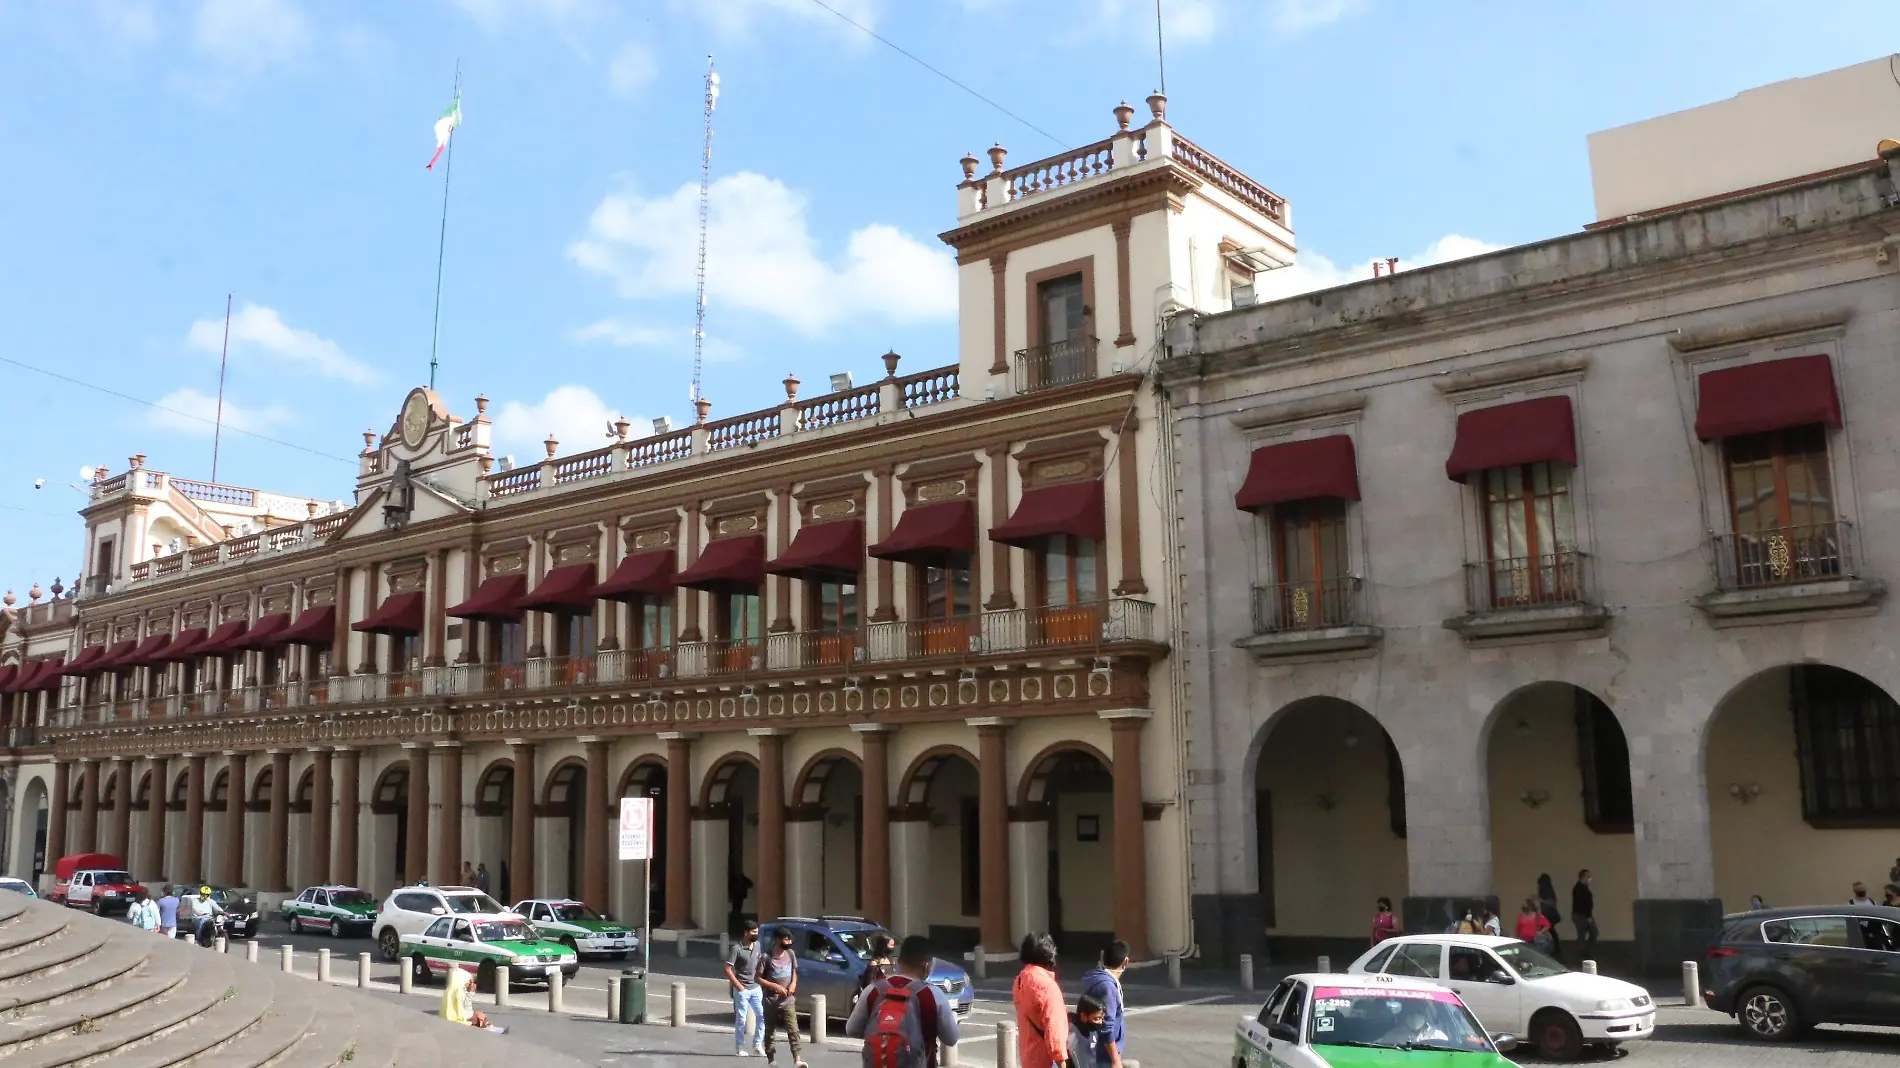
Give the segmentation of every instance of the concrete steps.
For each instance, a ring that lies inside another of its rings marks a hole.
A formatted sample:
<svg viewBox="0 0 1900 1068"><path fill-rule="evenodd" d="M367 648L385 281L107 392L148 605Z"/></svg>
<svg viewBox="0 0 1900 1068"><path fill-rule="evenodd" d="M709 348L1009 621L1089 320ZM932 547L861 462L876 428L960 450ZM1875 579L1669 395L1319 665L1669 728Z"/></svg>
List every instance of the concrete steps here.
<svg viewBox="0 0 1900 1068"><path fill-rule="evenodd" d="M120 1068L459 1068L517 1068L521 1063L571 1068L581 1063L510 1039L444 1023L432 1015L432 1001L419 998L396 1002L345 987L317 984L309 975L282 974L275 962L252 964L239 955L213 953L186 942L162 939L115 920L99 919L46 902L0 893L0 1068L79 1068L96 1064Z"/></svg>

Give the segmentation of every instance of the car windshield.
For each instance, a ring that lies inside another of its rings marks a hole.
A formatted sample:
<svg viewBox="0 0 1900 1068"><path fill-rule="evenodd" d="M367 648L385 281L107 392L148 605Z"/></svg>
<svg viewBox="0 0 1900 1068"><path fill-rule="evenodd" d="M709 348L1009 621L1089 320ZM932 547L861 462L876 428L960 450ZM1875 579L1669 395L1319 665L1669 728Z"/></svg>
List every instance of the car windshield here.
<svg viewBox="0 0 1900 1068"><path fill-rule="evenodd" d="M330 898L333 905L341 907L364 906L371 906L375 904L374 900L366 893L360 890L350 890L348 891L333 891Z"/></svg>
<svg viewBox="0 0 1900 1068"><path fill-rule="evenodd" d="M1479 1053L1492 1048L1486 1035L1459 1000L1449 990L1418 988L1355 988L1323 987L1315 988L1309 1038L1313 1045L1352 1046L1405 1049L1432 1049Z"/></svg>
<svg viewBox="0 0 1900 1068"><path fill-rule="evenodd" d="M527 924L518 920L493 920L476 922L474 928L478 940L485 942L516 940L531 941L535 937Z"/></svg>
<svg viewBox="0 0 1900 1068"><path fill-rule="evenodd" d="M881 935L895 943L896 939L887 931L880 928L863 930L834 931L837 937L860 959L869 960L871 956L871 941Z"/></svg>
<svg viewBox="0 0 1900 1068"><path fill-rule="evenodd" d="M125 871L112 871L102 870L95 873L93 881L95 885L128 884L134 882L130 873Z"/></svg>
<svg viewBox="0 0 1900 1068"><path fill-rule="evenodd" d="M597 921L605 918L584 904L575 902L551 905L555 918L562 921Z"/></svg>
<svg viewBox="0 0 1900 1068"><path fill-rule="evenodd" d="M483 913L496 913L505 911L500 904L486 894L477 893L473 894L447 894L443 895L451 911L462 914Z"/></svg>
<svg viewBox="0 0 1900 1068"><path fill-rule="evenodd" d="M1568 969L1565 965L1525 942L1511 942L1496 946L1494 952L1520 976L1528 981L1566 973Z"/></svg>

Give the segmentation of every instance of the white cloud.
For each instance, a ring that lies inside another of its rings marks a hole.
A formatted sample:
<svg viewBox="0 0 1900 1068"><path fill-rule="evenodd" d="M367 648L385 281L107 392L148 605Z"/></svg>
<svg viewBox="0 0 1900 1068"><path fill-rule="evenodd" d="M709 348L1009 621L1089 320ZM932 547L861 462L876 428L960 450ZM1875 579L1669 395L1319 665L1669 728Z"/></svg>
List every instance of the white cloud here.
<svg viewBox="0 0 1900 1068"><path fill-rule="evenodd" d="M1338 286L1373 278L1373 263L1384 263L1383 258L1371 258L1341 267L1317 252L1305 251L1298 254L1294 265L1268 272L1258 277L1256 290L1260 300L1275 300L1311 291ZM1450 233L1434 241L1422 251L1409 257L1401 257L1397 268L1401 271L1484 254L1506 247L1478 239Z"/></svg>
<svg viewBox="0 0 1900 1068"><path fill-rule="evenodd" d="M658 65L650 50L641 42L628 42L619 49L608 63L607 78L609 86L614 95L622 99L631 99L651 84L658 74Z"/></svg>
<svg viewBox="0 0 1900 1068"><path fill-rule="evenodd" d="M494 411L492 432L497 445L505 449L512 449L521 463L534 462L546 457L543 442L551 433L558 443L558 454L565 455L589 451L608 443L607 426L623 414L609 406L588 387L577 385L563 385L552 390L538 402L507 401ZM642 417L627 416L631 424L630 437L642 437L651 433L650 421Z"/></svg>
<svg viewBox="0 0 1900 1068"><path fill-rule="evenodd" d="M608 317L571 331L568 338L577 343L604 343L624 348L648 348L666 350L684 360L691 349L693 331L687 327L671 328L631 322L620 318ZM708 336L703 343L703 356L709 362L729 362L737 359L743 351L737 346L719 337Z"/></svg>
<svg viewBox="0 0 1900 1068"><path fill-rule="evenodd" d="M269 307L248 303L233 313L230 323L231 352L241 356L260 357L286 369L306 371L363 385L378 379L376 372L348 355L333 341L311 331L292 327L284 322L279 312ZM211 354L219 354L223 341L225 321L221 318L205 318L193 322L185 339L188 347Z"/></svg>
<svg viewBox="0 0 1900 1068"><path fill-rule="evenodd" d="M822 257L806 222L807 199L776 180L750 171L717 179L711 190L707 287L710 302L767 314L807 334L819 334L849 318L877 318L897 322L948 318L956 312L955 265L949 255L884 224L870 224L850 234L842 256L831 263ZM569 258L585 269L613 279L623 297L638 299L692 292L697 238L697 186L688 184L669 195L648 199L631 192L607 196L592 213L585 234L569 246Z"/></svg>
<svg viewBox="0 0 1900 1068"><path fill-rule="evenodd" d="M203 0L193 17L192 44L197 54L228 72L249 75L298 58L310 42L309 21L294 0Z"/></svg>
<svg viewBox="0 0 1900 1068"><path fill-rule="evenodd" d="M1364 0L1275 0L1271 7L1270 18L1275 29L1285 35L1292 35L1333 23L1353 13L1363 5Z"/></svg>
<svg viewBox="0 0 1900 1068"><path fill-rule="evenodd" d="M219 416L217 397L189 388L182 388L163 396L155 402L160 408L151 413L147 422L153 427L208 437L213 436ZM221 419L226 427L268 434L283 424L294 421L294 416L288 409L277 405L255 408L239 404L228 396L223 401Z"/></svg>

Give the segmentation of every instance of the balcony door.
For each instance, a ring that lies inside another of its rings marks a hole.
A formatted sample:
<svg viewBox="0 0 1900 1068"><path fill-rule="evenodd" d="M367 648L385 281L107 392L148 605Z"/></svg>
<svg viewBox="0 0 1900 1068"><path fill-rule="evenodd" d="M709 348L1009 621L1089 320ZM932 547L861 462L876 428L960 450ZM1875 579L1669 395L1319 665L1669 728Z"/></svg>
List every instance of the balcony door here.
<svg viewBox="0 0 1900 1068"><path fill-rule="evenodd" d="M1567 603L1579 595L1573 504L1570 489L1571 468L1562 462L1540 462L1478 472L1481 514L1486 541L1485 565L1491 606Z"/></svg>
<svg viewBox="0 0 1900 1068"><path fill-rule="evenodd" d="M1278 583L1275 601L1266 607L1279 613L1274 629L1299 629L1342 625L1351 622L1349 559L1346 520L1346 502L1338 498L1319 498L1275 504L1272 514Z"/></svg>
<svg viewBox="0 0 1900 1068"><path fill-rule="evenodd" d="M1091 377L1086 362L1092 355L1092 349L1086 343L1088 310L1084 299L1085 293L1083 277L1079 273L1042 282L1037 285L1036 297L1040 314L1040 335L1034 343L1041 348L1039 358L1033 356L1032 385L1039 387L1082 381Z"/></svg>
<svg viewBox="0 0 1900 1068"><path fill-rule="evenodd" d="M719 669L723 671L743 671L750 667L763 633L761 595L757 592L730 592L716 595L714 601L715 642L720 643L716 654Z"/></svg>
<svg viewBox="0 0 1900 1068"><path fill-rule="evenodd" d="M494 684L500 691L518 688L524 683L524 666L526 658L526 641L525 628L522 622L505 620L486 623L487 638L486 661L493 666Z"/></svg>
<svg viewBox="0 0 1900 1068"><path fill-rule="evenodd" d="M1843 564L1836 528L1824 427L1819 424L1725 439L1724 450L1734 544L1734 563L1741 586L1755 586L1842 574Z"/></svg>
<svg viewBox="0 0 1900 1068"><path fill-rule="evenodd" d="M562 681L570 685L586 682L592 674L593 659L597 649L597 620L592 612L558 614L554 616L555 656L561 659Z"/></svg>
<svg viewBox="0 0 1900 1068"><path fill-rule="evenodd" d="M966 561L949 561L951 567L917 567L912 569L918 580L913 603L918 621L918 650L923 655L952 655L968 651L972 619L976 616L975 586Z"/></svg>
<svg viewBox="0 0 1900 1068"><path fill-rule="evenodd" d="M857 586L852 583L816 582L806 584L810 590L810 601L808 605L808 630L813 632L810 649L815 662L826 665L845 664L853 662L859 626L859 598Z"/></svg>
<svg viewBox="0 0 1900 1068"><path fill-rule="evenodd" d="M1037 568L1043 609L1040 622L1040 641L1052 644L1084 643L1094 640L1100 612L1100 544L1095 539L1068 535L1056 535L1047 539L1040 555Z"/></svg>

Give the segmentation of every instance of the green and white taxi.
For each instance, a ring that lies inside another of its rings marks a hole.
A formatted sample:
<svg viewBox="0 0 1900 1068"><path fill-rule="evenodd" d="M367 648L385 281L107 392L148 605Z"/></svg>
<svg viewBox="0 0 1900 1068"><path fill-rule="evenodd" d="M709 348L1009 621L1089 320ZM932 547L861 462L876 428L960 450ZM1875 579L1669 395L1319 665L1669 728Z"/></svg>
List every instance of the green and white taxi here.
<svg viewBox="0 0 1900 1068"><path fill-rule="evenodd" d="M580 901L569 899L528 899L513 905L513 911L522 916L544 937L565 944L582 956L603 955L625 960L639 948L639 940L636 932L599 914Z"/></svg>
<svg viewBox="0 0 1900 1068"><path fill-rule="evenodd" d="M1243 1017L1237 1026L1233 1068L1515 1068L1502 1054L1515 1047L1517 1039L1509 1034L1487 1035L1455 992L1422 980L1382 975L1297 974L1280 981L1256 1017Z"/></svg>
<svg viewBox="0 0 1900 1068"><path fill-rule="evenodd" d="M475 973L478 990L493 992L498 976L505 975L511 983L544 981L555 971L570 979L580 970L577 953L561 943L543 940L527 922L515 916L487 917L442 916L420 933L400 936L401 951L416 981L423 982L445 975L454 967Z"/></svg>
<svg viewBox="0 0 1900 1068"><path fill-rule="evenodd" d="M310 931L326 932L333 937L366 936L372 932L377 912L377 902L365 892L353 886L330 885L306 888L294 899L283 904L282 910L292 934Z"/></svg>

